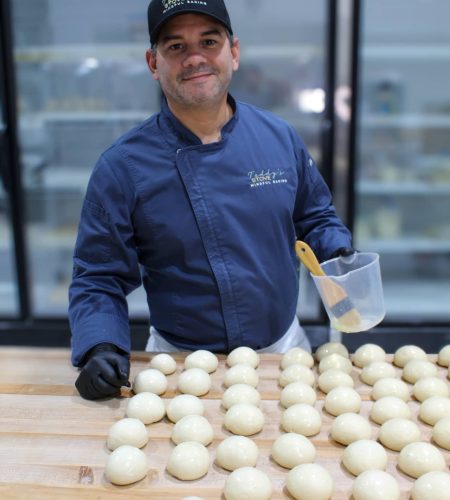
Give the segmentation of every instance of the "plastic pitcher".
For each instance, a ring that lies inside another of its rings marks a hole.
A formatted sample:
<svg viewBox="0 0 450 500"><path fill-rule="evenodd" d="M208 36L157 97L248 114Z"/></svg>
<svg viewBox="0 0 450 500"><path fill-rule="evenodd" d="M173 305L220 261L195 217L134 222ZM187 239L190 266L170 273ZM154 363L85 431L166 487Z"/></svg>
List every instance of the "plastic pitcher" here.
<svg viewBox="0 0 450 500"><path fill-rule="evenodd" d="M385 309L378 253L360 252L347 257L339 257L324 262L320 265L326 276L311 275L320 294L331 323L331 327L347 333L365 331L380 323L385 315ZM351 309L358 321L347 322L342 319L343 317L335 307L331 307L327 296L330 286L330 279L340 287L347 296L345 300L347 309Z"/></svg>

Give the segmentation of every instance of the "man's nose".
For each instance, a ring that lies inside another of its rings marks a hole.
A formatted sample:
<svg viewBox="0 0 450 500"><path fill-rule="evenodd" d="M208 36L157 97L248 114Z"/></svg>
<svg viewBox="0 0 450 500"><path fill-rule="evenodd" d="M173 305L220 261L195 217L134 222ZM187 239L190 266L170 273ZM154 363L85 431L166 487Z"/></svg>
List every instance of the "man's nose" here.
<svg viewBox="0 0 450 500"><path fill-rule="evenodd" d="M207 60L204 56L201 52L201 51L195 48L191 48L193 49L188 49L185 54L185 56L183 60L183 66L187 67L196 66L205 62Z"/></svg>

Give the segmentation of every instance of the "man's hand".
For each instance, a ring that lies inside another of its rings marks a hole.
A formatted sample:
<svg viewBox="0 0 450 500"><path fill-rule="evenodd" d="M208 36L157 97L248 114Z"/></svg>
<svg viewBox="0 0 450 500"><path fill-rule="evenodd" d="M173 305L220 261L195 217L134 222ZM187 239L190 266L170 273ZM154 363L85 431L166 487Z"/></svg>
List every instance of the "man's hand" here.
<svg viewBox="0 0 450 500"><path fill-rule="evenodd" d="M332 254L331 258L342 257L348 257L352 255L356 252L356 250L350 247L342 247L338 249Z"/></svg>
<svg viewBox="0 0 450 500"><path fill-rule="evenodd" d="M103 343L96 346L90 350L86 356L84 365L75 383L76 387L83 398L92 400L115 395L119 392L121 386L129 385L128 381L130 369L130 362L128 356L119 352L118 348L112 344Z"/></svg>

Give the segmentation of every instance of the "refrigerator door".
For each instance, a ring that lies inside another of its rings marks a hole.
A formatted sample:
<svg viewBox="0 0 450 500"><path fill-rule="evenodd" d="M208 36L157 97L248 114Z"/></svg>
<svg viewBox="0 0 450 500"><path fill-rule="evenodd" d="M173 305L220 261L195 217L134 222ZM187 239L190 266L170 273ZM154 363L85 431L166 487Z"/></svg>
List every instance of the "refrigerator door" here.
<svg viewBox="0 0 450 500"><path fill-rule="evenodd" d="M356 165L356 188L354 236L356 248L380 253L387 312L386 321L409 323L432 322L447 322L450 318L450 142L450 32L447 27L450 16L450 3L445 0L415 0L407 1L378 0L363 2L360 55L359 100Z"/></svg>

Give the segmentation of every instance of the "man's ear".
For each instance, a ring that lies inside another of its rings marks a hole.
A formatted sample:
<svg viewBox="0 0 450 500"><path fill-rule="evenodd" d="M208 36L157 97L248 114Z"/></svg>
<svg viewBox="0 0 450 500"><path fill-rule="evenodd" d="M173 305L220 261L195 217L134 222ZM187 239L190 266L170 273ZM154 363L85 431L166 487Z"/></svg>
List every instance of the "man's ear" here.
<svg viewBox="0 0 450 500"><path fill-rule="evenodd" d="M239 67L240 59L240 42L238 38L234 37L233 41L233 45L231 47L232 58L233 60L232 65L233 71L237 71Z"/></svg>
<svg viewBox="0 0 450 500"><path fill-rule="evenodd" d="M151 73L152 73L153 79L158 80L159 78L157 68L157 58L156 51L150 50L152 49L147 49L146 53L146 57L147 65Z"/></svg>

